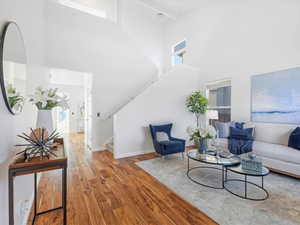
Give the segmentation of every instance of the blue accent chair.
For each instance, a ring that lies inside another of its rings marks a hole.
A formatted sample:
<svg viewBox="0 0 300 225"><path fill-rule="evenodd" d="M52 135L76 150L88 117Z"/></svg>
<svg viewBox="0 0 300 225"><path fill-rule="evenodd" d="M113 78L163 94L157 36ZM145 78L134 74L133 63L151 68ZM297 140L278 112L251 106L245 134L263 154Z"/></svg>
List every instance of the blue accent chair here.
<svg viewBox="0 0 300 225"><path fill-rule="evenodd" d="M185 150L185 140L180 139L172 137L171 134L172 124L158 125L151 125L152 124L149 125L155 151L162 156L182 152L182 156L184 156L183 154ZM158 132L164 132L168 135L169 139L168 141L164 141L158 142L156 136L157 131Z"/></svg>

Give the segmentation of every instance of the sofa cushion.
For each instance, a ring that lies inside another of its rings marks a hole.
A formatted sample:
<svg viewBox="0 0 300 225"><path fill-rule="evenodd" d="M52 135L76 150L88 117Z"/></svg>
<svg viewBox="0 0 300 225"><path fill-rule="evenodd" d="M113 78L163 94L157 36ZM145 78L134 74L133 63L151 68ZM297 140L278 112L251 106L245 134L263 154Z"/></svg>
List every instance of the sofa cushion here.
<svg viewBox="0 0 300 225"><path fill-rule="evenodd" d="M253 144L253 153L264 158L268 158L281 161L300 165L300 151L297 150L284 145L274 144L263 142L258 141L254 141ZM228 151L228 139L220 138L218 141L220 148L221 148ZM276 166L272 166L275 168L276 170Z"/></svg>
<svg viewBox="0 0 300 225"><path fill-rule="evenodd" d="M231 126L236 128L243 129L244 128L244 124L246 123L243 122L233 122L235 123Z"/></svg>
<svg viewBox="0 0 300 225"><path fill-rule="evenodd" d="M289 138L288 146L292 148L300 150L300 127L297 127L291 134Z"/></svg>
<svg viewBox="0 0 300 225"><path fill-rule="evenodd" d="M215 123L215 127L218 132L218 137L221 138L228 138L230 135L230 127L242 128L246 129L247 128L253 128L252 133L253 138L255 135L255 126L253 123L249 122L243 123L245 122L238 122L234 121L230 122L222 122L216 121Z"/></svg>
<svg viewBox="0 0 300 225"><path fill-rule="evenodd" d="M165 132L156 132L156 140L159 142L165 141L169 141L169 137L167 133Z"/></svg>
<svg viewBox="0 0 300 225"><path fill-rule="evenodd" d="M220 148L228 151L228 139L226 138L219 138L217 139L218 145Z"/></svg>
<svg viewBox="0 0 300 225"><path fill-rule="evenodd" d="M249 128L245 129L239 128L230 127L230 137L231 139L246 140L251 140L253 139L252 135L253 131L253 128Z"/></svg>
<svg viewBox="0 0 300 225"><path fill-rule="evenodd" d="M268 143L257 141L256 140L253 144L253 153L257 154L259 156L283 161L298 164L300 164L300 151L294 149L287 146L275 144Z"/></svg>
<svg viewBox="0 0 300 225"><path fill-rule="evenodd" d="M217 122L219 121L215 122L215 126L217 131L218 131L218 137L221 138L228 138L230 134L229 128L231 127L229 126L234 126L234 123L230 122L225 123L223 122Z"/></svg>
<svg viewBox="0 0 300 225"><path fill-rule="evenodd" d="M184 145L183 147L184 143L179 141L162 141L158 143L162 145L166 148L165 149L171 150L174 149L179 149L184 147Z"/></svg>

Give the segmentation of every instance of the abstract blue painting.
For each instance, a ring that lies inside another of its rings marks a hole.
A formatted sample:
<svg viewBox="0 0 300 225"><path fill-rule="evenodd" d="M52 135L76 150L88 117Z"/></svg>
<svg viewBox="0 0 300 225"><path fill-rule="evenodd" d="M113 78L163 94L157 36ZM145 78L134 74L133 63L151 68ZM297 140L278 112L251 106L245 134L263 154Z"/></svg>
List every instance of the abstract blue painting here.
<svg viewBox="0 0 300 225"><path fill-rule="evenodd" d="M294 124L300 124L300 67L281 71L258 75L252 77L252 90L251 99L252 103L251 116L253 122L275 123Z"/></svg>

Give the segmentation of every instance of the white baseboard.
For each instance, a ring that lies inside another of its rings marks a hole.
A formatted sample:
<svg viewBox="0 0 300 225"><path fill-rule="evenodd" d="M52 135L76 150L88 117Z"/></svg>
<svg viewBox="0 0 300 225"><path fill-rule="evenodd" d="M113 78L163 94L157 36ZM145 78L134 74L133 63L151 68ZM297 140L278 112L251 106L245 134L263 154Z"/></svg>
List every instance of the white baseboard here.
<svg viewBox="0 0 300 225"><path fill-rule="evenodd" d="M92 147L91 150L93 152L102 151L107 150L107 147L103 146L99 146L95 147Z"/></svg>
<svg viewBox="0 0 300 225"><path fill-rule="evenodd" d="M147 150L142 150L133 152L121 153L114 153L114 158L117 159L129 157L140 155L144 154L151 153L155 152L154 149L145 149Z"/></svg>

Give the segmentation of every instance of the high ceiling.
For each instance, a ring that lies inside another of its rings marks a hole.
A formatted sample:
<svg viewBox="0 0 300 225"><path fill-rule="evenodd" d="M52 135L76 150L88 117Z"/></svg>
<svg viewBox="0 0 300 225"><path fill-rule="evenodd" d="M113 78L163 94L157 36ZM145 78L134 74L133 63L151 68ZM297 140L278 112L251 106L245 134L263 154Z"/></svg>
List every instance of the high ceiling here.
<svg viewBox="0 0 300 225"><path fill-rule="evenodd" d="M196 8L201 6L206 1L204 0L140 0L141 2L150 7L167 15L173 18L177 18L195 9Z"/></svg>

